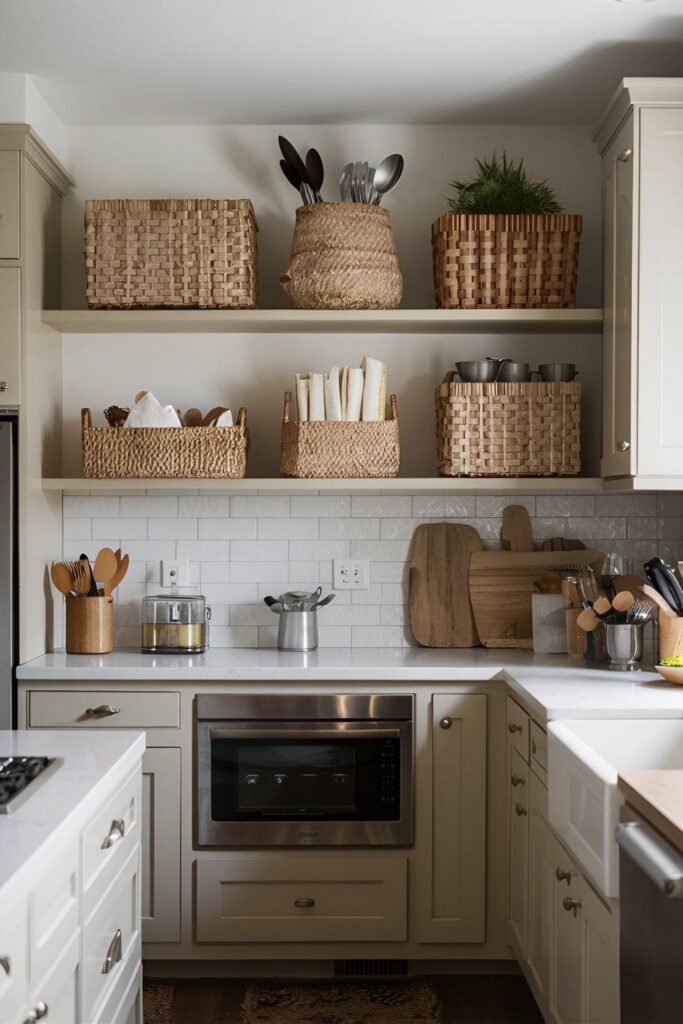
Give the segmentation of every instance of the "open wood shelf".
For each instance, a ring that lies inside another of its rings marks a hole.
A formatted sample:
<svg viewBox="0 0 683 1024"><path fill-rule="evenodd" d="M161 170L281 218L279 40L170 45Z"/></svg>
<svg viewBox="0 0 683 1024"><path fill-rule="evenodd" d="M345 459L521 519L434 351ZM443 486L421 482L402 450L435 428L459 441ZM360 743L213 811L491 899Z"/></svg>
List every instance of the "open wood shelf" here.
<svg viewBox="0 0 683 1024"><path fill-rule="evenodd" d="M549 477L509 478L458 478L436 477L423 478L301 479L277 477L273 478L247 478L231 480L171 479L124 479L48 478L42 480L42 488L48 491L103 493L140 492L150 491L220 493L264 492L296 493L325 491L352 492L372 491L376 492L449 493L465 492L536 493L594 492L603 490L603 480L599 478L580 477L566 478Z"/></svg>
<svg viewBox="0 0 683 1024"><path fill-rule="evenodd" d="M279 309L275 310L47 310L43 312L43 323L62 333L426 333L444 334L509 332L524 333L600 334L604 316L601 309L574 309L521 309L465 310L413 309L352 311Z"/></svg>

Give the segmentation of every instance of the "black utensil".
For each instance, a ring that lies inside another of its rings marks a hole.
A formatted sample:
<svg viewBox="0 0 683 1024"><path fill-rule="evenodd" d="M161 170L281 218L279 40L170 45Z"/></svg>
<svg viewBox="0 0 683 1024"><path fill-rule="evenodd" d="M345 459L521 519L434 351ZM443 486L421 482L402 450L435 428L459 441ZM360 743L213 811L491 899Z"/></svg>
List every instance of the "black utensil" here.
<svg viewBox="0 0 683 1024"><path fill-rule="evenodd" d="M310 148L306 156L306 168L310 182L316 194L316 198L320 201L320 190L322 186L324 178L324 169L321 157L316 149Z"/></svg>
<svg viewBox="0 0 683 1024"><path fill-rule="evenodd" d="M644 564L644 571L651 584L678 615L683 615L683 590L671 569L661 558L655 557Z"/></svg>
<svg viewBox="0 0 683 1024"><path fill-rule="evenodd" d="M86 596L91 597L96 597L100 596L96 580L87 554L81 553L80 560L87 564L90 577L90 586Z"/></svg>
<svg viewBox="0 0 683 1024"><path fill-rule="evenodd" d="M300 191L301 182L298 176L294 170L286 160L282 159L281 158L280 163L281 170L288 181L297 191Z"/></svg>
<svg viewBox="0 0 683 1024"><path fill-rule="evenodd" d="M289 165L296 173L302 183L312 186L306 167L294 146L284 136L279 136L278 141L282 154Z"/></svg>

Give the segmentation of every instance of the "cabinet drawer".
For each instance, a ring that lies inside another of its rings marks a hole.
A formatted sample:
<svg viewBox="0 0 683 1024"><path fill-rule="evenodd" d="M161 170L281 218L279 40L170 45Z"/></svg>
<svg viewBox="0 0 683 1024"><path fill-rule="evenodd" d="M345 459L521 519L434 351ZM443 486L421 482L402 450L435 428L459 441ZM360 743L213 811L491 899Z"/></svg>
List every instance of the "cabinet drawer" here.
<svg viewBox="0 0 683 1024"><path fill-rule="evenodd" d="M512 698L508 697L507 702L507 731L512 745L528 764L529 761L529 717L522 709Z"/></svg>
<svg viewBox="0 0 683 1024"><path fill-rule="evenodd" d="M530 749L531 759L535 766L540 767L546 774L548 769L548 748L547 733L532 720L530 728Z"/></svg>
<svg viewBox="0 0 683 1024"><path fill-rule="evenodd" d="M275 857L271 861L235 860L199 860L196 865L196 925L198 942L301 942L402 941L406 939L407 861L399 858L327 859L288 857L278 861Z"/></svg>
<svg viewBox="0 0 683 1024"><path fill-rule="evenodd" d="M49 974L38 981L29 994L29 1008L33 1009L44 1003L47 1007L47 1012L44 1016L46 1024L75 1024L82 1019L79 1013L79 1005L80 975L79 970L80 934L78 930L64 948L60 949L56 961L51 964ZM32 1018L25 1011L18 1020L29 1022Z"/></svg>
<svg viewBox="0 0 683 1024"><path fill-rule="evenodd" d="M108 997L131 961L140 959L141 944L139 924L140 916L139 871L140 850L137 846L131 853L118 876L84 928L83 957L83 1004L82 1015L84 1021L94 1021L100 1002ZM112 957L109 971L106 963L109 953ZM115 942L120 930L120 943Z"/></svg>
<svg viewBox="0 0 683 1024"><path fill-rule="evenodd" d="M127 859L130 851L140 842L141 775L139 768L108 802L84 830L82 842L83 856L83 880L84 900L83 917L87 918L101 898L113 878Z"/></svg>
<svg viewBox="0 0 683 1024"><path fill-rule="evenodd" d="M20 259L20 223L19 219L20 203L20 154L16 151L0 151L0 259Z"/></svg>
<svg viewBox="0 0 683 1024"><path fill-rule="evenodd" d="M45 864L45 869L40 881L30 894L29 903L29 979L31 988L49 972L79 928L78 840L75 838L55 853L54 859Z"/></svg>
<svg viewBox="0 0 683 1024"><path fill-rule="evenodd" d="M76 727L125 728L178 728L180 724L180 696L178 692L121 691L100 689L89 691L29 690L28 695L28 723L30 728L72 728Z"/></svg>

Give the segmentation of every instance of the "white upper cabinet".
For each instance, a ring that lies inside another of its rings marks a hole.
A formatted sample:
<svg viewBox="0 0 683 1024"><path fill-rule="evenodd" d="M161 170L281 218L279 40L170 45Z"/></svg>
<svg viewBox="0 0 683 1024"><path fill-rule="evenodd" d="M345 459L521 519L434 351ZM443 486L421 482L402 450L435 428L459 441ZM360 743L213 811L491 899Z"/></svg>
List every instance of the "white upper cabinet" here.
<svg viewBox="0 0 683 1024"><path fill-rule="evenodd" d="M683 79L644 80L625 80L598 129L597 138L603 160L604 270L604 356L602 472L604 477L636 476L642 485L665 486L667 478L677 487L683 474L683 423L679 411L679 382L683 374L683 244Z"/></svg>

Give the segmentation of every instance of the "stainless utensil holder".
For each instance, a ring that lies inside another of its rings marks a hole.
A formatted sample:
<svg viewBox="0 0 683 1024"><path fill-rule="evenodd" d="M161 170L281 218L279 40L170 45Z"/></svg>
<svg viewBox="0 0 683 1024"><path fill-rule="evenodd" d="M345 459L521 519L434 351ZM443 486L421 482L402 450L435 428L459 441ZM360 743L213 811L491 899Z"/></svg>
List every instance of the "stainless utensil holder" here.
<svg viewBox="0 0 683 1024"><path fill-rule="evenodd" d="M613 624L605 623L605 647L607 655L609 669L615 671L631 671L638 670L643 648L643 624Z"/></svg>
<svg viewBox="0 0 683 1024"><path fill-rule="evenodd" d="M278 642L278 649L282 651L307 652L316 650L318 646L318 634L317 611L313 610L306 611L284 610L279 613Z"/></svg>

